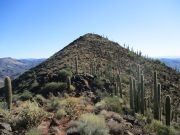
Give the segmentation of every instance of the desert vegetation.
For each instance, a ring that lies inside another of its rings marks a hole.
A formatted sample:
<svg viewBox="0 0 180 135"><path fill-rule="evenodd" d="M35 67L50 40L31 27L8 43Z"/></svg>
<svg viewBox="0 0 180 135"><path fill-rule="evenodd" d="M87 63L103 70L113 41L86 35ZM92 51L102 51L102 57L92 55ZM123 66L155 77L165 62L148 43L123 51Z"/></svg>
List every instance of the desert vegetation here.
<svg viewBox="0 0 180 135"><path fill-rule="evenodd" d="M0 129L2 133L22 135L44 135L48 134L65 135L119 135L123 134L134 135L145 134L170 135L175 135L180 133L179 79L180 74L176 71L164 65L160 61L148 58L141 53L129 49L129 47L123 48L116 43L109 40L98 35L92 34L88 34L81 37L40 65L28 71L17 79L11 82L9 77L5 77L5 86L1 91L2 98L0 104L0 124L3 128Z"/></svg>

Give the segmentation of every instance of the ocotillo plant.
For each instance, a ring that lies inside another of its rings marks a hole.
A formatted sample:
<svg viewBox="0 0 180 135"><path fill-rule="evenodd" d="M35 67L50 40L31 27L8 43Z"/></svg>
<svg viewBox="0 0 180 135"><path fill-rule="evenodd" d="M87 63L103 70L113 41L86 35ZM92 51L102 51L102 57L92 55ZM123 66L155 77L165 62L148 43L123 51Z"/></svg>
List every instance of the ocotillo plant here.
<svg viewBox="0 0 180 135"><path fill-rule="evenodd" d="M133 88L133 79L134 78L130 77L130 107L133 111L134 107L134 101Z"/></svg>
<svg viewBox="0 0 180 135"><path fill-rule="evenodd" d="M144 75L141 75L141 84L140 82L141 88L141 114L145 115L144 114L144 104L145 106L144 101L144 94L145 96L144 91Z"/></svg>
<svg viewBox="0 0 180 135"><path fill-rule="evenodd" d="M154 112L154 119L160 120L159 119L159 114L158 101L158 89L157 76L157 72L154 72L154 110L153 108Z"/></svg>
<svg viewBox="0 0 180 135"><path fill-rule="evenodd" d="M11 80L8 76L5 78L4 85L4 86L6 94L6 99L7 105L9 110L11 110L12 106L12 89Z"/></svg>
<svg viewBox="0 0 180 135"><path fill-rule="evenodd" d="M166 125L169 126L170 126L171 116L171 99L169 95L167 97L166 95L165 106L165 111Z"/></svg>
<svg viewBox="0 0 180 135"><path fill-rule="evenodd" d="M161 85L162 84L158 83L158 106L159 110L158 108L159 112L159 120L161 120Z"/></svg>
<svg viewBox="0 0 180 135"><path fill-rule="evenodd" d="M78 57L76 55L75 60L75 64L76 74L80 73L78 71Z"/></svg>

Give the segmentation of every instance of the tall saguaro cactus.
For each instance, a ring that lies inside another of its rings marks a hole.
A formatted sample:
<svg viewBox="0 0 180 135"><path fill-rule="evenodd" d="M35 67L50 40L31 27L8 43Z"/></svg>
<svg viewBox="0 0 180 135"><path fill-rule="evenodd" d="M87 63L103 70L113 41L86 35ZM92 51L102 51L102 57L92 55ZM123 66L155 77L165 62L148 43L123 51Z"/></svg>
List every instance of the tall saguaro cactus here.
<svg viewBox="0 0 180 135"><path fill-rule="evenodd" d="M160 120L159 119L159 114L158 101L158 88L157 77L157 73L155 70L154 75L154 110L153 108L154 112L154 119Z"/></svg>
<svg viewBox="0 0 180 135"><path fill-rule="evenodd" d="M158 108L159 112L159 120L161 120L161 85L162 84L158 83L158 106L159 110Z"/></svg>
<svg viewBox="0 0 180 135"><path fill-rule="evenodd" d="M75 60L75 64L76 74L78 74L78 57L76 55Z"/></svg>
<svg viewBox="0 0 180 135"><path fill-rule="evenodd" d="M9 110L11 110L12 106L12 90L11 79L7 76L4 81L4 86L6 93L6 99L7 105Z"/></svg>
<svg viewBox="0 0 180 135"><path fill-rule="evenodd" d="M169 95L167 97L166 95L165 106L165 111L166 125L169 126L170 126L171 116L171 99Z"/></svg>
<svg viewBox="0 0 180 135"><path fill-rule="evenodd" d="M130 107L133 111L134 107L134 102L133 89L133 79L134 78L130 77Z"/></svg>
<svg viewBox="0 0 180 135"><path fill-rule="evenodd" d="M145 98L144 97L145 93L144 95L144 75L142 73L141 78L141 84L140 82L141 88L141 114L145 115L144 114L144 105L145 107L144 100Z"/></svg>
<svg viewBox="0 0 180 135"><path fill-rule="evenodd" d="M119 94L122 99L122 89L121 78L118 74L117 78L117 82L119 90Z"/></svg>
<svg viewBox="0 0 180 135"><path fill-rule="evenodd" d="M69 76L67 79L67 86L69 92L71 89L71 78Z"/></svg>

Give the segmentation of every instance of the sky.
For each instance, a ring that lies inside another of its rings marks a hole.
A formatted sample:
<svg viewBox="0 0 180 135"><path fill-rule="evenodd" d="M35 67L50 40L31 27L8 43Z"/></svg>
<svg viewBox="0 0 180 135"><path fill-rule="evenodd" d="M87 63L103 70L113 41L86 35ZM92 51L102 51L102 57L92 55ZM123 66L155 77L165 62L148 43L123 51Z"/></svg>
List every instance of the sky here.
<svg viewBox="0 0 180 135"><path fill-rule="evenodd" d="M143 54L146 54L151 57L162 57L166 56L171 57L180 57L180 0L0 0L0 57L27 58L48 58L77 38L87 33L94 33L106 36L111 40L115 41L121 44L121 45L126 44L132 47L136 50L141 50Z"/></svg>

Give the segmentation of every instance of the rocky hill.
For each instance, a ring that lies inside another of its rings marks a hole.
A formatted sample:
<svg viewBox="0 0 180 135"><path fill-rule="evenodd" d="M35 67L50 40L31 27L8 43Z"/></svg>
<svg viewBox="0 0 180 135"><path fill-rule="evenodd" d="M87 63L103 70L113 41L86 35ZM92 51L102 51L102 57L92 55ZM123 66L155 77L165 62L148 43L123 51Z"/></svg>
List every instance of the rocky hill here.
<svg viewBox="0 0 180 135"><path fill-rule="evenodd" d="M162 85L163 93L173 94L174 101L177 101L178 96L180 97L179 85L180 74L171 68L162 63L158 60L149 59L142 56L141 57L141 53L137 53L132 51L127 47L125 48L115 42L108 40L108 39L95 34L87 34L80 37L71 43L63 49L55 54L44 62L27 72L22 75L14 81L14 86L15 90L23 91L23 90L31 88L35 80L41 85L49 81L58 74L59 71L64 68L68 68L75 72L75 58L77 55L79 64L78 67L80 73L84 72L89 73L91 65L95 65L100 74L105 75L111 65L112 69L112 75L114 76L120 73L125 82L126 82L130 75L135 76L137 69L137 65L140 65L141 69L144 74L145 78L146 89L147 93L151 90L153 82L153 72L156 71L158 72L158 77L159 81ZM128 86L125 85L125 89L128 89Z"/></svg>
<svg viewBox="0 0 180 135"><path fill-rule="evenodd" d="M13 81L13 100L11 105L8 99L8 106L12 107L12 111L3 112L0 108L0 132L13 133L19 135L39 133L43 135L47 134L68 135L119 135L123 134L132 135L150 135L174 135L179 134L180 130L180 111L179 100L180 94L179 85L180 73L157 60L152 59L142 56L142 52L135 52L127 46L123 47L117 43L95 34L87 34L80 37L39 65L29 70ZM156 98L153 89L158 83L158 89L155 87ZM152 75L157 72L157 78ZM0 92L5 96L5 92L1 90ZM9 100L12 95L7 94ZM162 85L162 90L159 89Z"/></svg>
<svg viewBox="0 0 180 135"><path fill-rule="evenodd" d="M20 75L31 68L36 66L41 63L41 62L45 60L43 59L15 59L9 57L5 58L0 58L0 86L4 85L3 84L3 81L5 76L9 76L13 79L17 78Z"/></svg>

